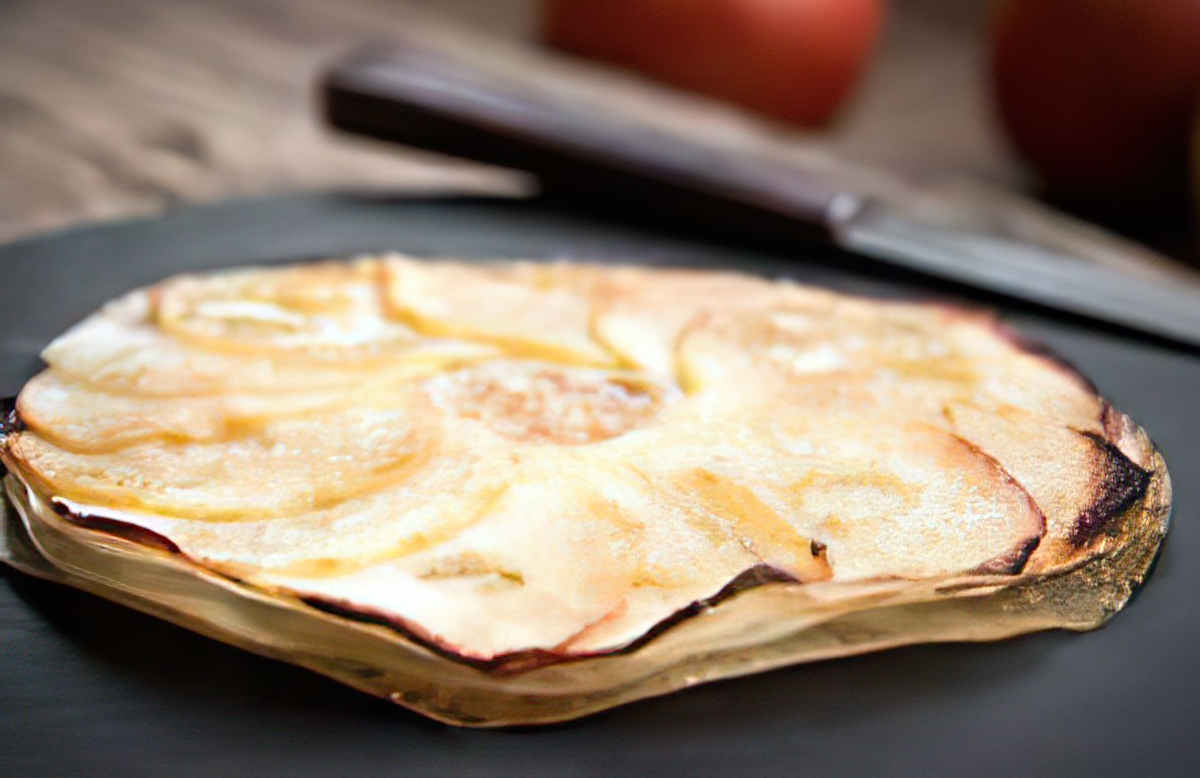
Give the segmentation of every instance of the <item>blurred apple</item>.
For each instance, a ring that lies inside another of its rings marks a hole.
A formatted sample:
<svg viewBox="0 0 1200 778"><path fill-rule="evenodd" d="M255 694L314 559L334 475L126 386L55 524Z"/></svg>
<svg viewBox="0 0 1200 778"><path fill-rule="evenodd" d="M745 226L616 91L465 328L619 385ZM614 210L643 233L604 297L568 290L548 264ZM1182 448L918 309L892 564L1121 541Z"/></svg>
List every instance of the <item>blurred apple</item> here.
<svg viewBox="0 0 1200 778"><path fill-rule="evenodd" d="M1200 0L1002 0L996 5L991 36L991 68L995 99L1002 122L1017 149L1029 161L1052 193L1079 202L1118 207L1181 204L1188 185L1188 152L1193 118L1200 102Z"/></svg>
<svg viewBox="0 0 1200 778"><path fill-rule="evenodd" d="M851 92L877 36L884 13L883 0L544 0L542 7L542 35L548 44L580 55L636 69L662 81L733 102L768 115L807 126L827 124Z"/></svg>
<svg viewBox="0 0 1200 778"><path fill-rule="evenodd" d="M1194 124L1191 142L1191 166L1192 170L1191 191L1194 207L1193 217L1196 225L1200 228L1200 100L1198 100L1194 117ZM1200 234L1196 234L1197 248L1200 249Z"/></svg>

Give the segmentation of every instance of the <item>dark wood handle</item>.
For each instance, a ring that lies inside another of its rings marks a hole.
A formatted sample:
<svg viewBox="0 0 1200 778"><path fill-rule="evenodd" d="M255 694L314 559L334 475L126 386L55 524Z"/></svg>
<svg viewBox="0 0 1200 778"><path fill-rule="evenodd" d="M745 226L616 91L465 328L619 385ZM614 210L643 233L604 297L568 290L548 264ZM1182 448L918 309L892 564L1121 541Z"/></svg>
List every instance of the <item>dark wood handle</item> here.
<svg viewBox="0 0 1200 778"><path fill-rule="evenodd" d="M336 129L530 172L555 192L603 199L610 206L627 207L714 227L830 240L829 205L839 191L821 177L796 167L781 168L778 162L741 155L681 138L636 121L546 92L532 85L498 78L484 70L413 45L397 44L360 50L332 66L321 85L326 120Z"/></svg>

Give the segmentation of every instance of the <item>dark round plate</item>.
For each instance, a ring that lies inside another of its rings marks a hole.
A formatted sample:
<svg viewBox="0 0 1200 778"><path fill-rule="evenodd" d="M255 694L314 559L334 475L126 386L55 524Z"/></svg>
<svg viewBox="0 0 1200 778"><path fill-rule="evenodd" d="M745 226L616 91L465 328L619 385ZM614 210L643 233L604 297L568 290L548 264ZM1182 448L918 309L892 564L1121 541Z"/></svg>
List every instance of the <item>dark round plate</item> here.
<svg viewBox="0 0 1200 778"><path fill-rule="evenodd" d="M519 731L464 731L442 726L303 670L254 656L96 598L5 570L0 600L0 775L170 774L175 776L276 775L698 775L723 774L869 775L1199 775L1200 751L1195 729L1200 705L1200 538L1195 525L1200 489L1200 359L1128 336L1010 306L1005 315L1023 331L1047 343L1096 381L1103 392L1147 429L1164 452L1175 486L1175 517L1169 542L1144 590L1106 628L1087 634L1043 633L990 644L927 645L788 668L633 704L566 725ZM179 271L388 249L427 255L621 258L660 263L740 267L861 292L929 296L953 291L857 266L850 272L833 253L801 261L795 251L741 247L588 218L544 202L372 199L327 194L184 208L157 219L83 228L0 247L1 392L12 395L38 367L37 352L49 339L106 300L130 288Z"/></svg>

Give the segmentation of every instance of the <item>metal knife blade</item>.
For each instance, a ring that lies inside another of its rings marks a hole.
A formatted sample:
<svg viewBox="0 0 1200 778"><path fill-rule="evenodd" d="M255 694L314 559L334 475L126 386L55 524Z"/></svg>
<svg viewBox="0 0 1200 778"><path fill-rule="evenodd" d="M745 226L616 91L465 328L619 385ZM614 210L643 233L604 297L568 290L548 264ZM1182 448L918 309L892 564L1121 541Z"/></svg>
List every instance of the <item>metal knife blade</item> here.
<svg viewBox="0 0 1200 778"><path fill-rule="evenodd" d="M920 223L875 200L843 194L831 201L830 208L835 243L848 250L931 275L1199 347L1200 345L1200 295L1185 285L1138 277L1037 246L996 236Z"/></svg>

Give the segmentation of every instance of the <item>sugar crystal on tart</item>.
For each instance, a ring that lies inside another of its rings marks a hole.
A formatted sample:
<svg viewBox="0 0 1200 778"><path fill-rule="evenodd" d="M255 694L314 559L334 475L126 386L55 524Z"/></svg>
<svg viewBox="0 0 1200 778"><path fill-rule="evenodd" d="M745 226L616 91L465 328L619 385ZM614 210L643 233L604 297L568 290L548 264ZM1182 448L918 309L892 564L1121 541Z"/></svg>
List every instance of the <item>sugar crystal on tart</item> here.
<svg viewBox="0 0 1200 778"><path fill-rule="evenodd" d="M0 452L9 471L8 490L34 546L70 582L254 650L288 659L453 723L498 724L560 720L694 683L784 664L926 640L988 639L1048 627L1090 628L1111 617L1143 578L1166 529L1171 490L1162 460L1143 432L1070 367L1027 344L989 315L940 304L869 300L738 273L559 263L429 261L387 256L173 278L115 300L52 342L43 353L48 368L25 386L6 422Z"/></svg>

